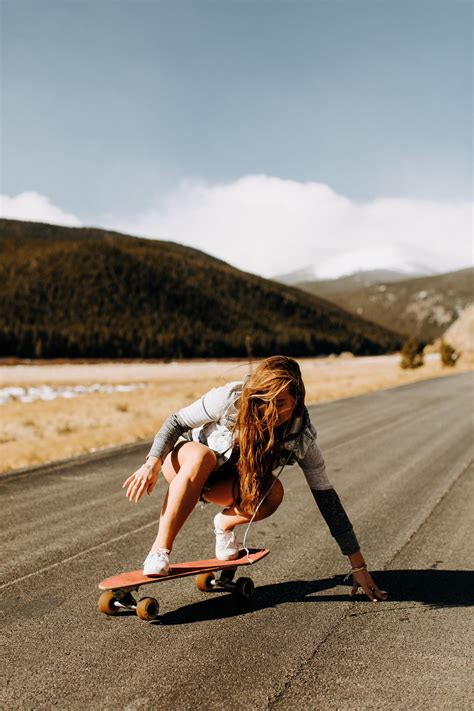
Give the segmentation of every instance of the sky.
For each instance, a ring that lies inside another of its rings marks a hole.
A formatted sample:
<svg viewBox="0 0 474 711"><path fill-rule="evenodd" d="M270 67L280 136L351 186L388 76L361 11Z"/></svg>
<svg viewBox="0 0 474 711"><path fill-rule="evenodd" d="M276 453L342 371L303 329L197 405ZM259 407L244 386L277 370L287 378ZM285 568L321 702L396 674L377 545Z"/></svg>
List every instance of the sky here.
<svg viewBox="0 0 474 711"><path fill-rule="evenodd" d="M8 217L76 226L96 226L195 246L244 270L270 276L313 265L319 277L335 276L355 268L420 264L436 272L459 268L472 264L472 4L461 0L175 0L2 0L1 215Z"/></svg>

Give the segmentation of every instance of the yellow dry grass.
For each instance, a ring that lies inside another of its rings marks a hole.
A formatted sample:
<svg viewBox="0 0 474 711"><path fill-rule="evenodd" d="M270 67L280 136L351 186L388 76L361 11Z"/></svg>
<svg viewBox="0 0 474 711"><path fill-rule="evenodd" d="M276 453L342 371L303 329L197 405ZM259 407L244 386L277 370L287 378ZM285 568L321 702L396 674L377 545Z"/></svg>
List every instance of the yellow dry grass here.
<svg viewBox="0 0 474 711"><path fill-rule="evenodd" d="M250 367L246 361L198 361L188 362L156 363L137 362L127 363L109 362L86 364L0 365L0 387L19 385L24 386L45 384L53 386L101 383L145 383L144 387L131 392L99 393L84 394L72 399L39 400L29 403L11 401L0 407L2 414L0 430L0 474L113 446L152 438L168 415L199 397L210 388L244 377ZM438 358L433 353L422 368L410 371L400 370L398 355L352 358L300 359L309 404L352 396L433 377L440 377L473 369L472 358L461 359L454 369L442 368Z"/></svg>

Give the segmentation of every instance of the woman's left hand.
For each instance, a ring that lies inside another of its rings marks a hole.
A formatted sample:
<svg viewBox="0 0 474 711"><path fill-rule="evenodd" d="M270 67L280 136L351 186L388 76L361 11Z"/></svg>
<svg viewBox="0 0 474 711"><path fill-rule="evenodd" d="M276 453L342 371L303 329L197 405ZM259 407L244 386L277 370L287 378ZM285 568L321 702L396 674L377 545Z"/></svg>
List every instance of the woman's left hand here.
<svg viewBox="0 0 474 711"><path fill-rule="evenodd" d="M366 569L352 573L353 585L351 593L351 596L355 596L360 586L369 599L374 602L378 602L378 600L386 600L388 596L386 592L379 589L374 582L368 570Z"/></svg>

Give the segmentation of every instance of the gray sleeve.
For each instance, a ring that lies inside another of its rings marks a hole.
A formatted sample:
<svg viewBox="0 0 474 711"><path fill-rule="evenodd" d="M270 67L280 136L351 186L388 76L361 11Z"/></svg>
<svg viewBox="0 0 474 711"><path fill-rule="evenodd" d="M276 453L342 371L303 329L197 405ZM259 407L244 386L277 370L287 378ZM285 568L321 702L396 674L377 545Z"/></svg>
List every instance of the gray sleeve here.
<svg viewBox="0 0 474 711"><path fill-rule="evenodd" d="M224 386L213 388L200 398L191 404L179 410L177 414L182 422L190 429L201 426L207 422L218 421L223 415L227 409L231 400L231 387L234 383L230 383Z"/></svg>
<svg viewBox="0 0 474 711"><path fill-rule="evenodd" d="M357 552L360 548L351 523L336 492L327 475L324 458L315 439L310 445L305 455L299 462L317 505L332 535L335 539L344 555L348 555Z"/></svg>
<svg viewBox="0 0 474 711"><path fill-rule="evenodd" d="M162 463L168 453L172 450L178 438L186 432L189 428L180 418L178 412L168 417L161 428L155 436L151 448L146 457L146 459L152 456L157 457Z"/></svg>
<svg viewBox="0 0 474 711"><path fill-rule="evenodd" d="M351 523L340 500L336 491L332 488L325 490L315 490L311 489L313 496L320 511L329 528L331 534L335 539L339 546L342 554L347 555L357 552L360 548L359 544Z"/></svg>
<svg viewBox="0 0 474 711"><path fill-rule="evenodd" d="M312 490L321 490L333 488L327 474L324 459L321 451L315 439L310 444L303 458L298 461L303 471L308 484Z"/></svg>
<svg viewBox="0 0 474 711"><path fill-rule="evenodd" d="M222 417L233 398L233 393L240 384L239 380L220 387L214 388L199 399L189 405L182 408L176 413L167 418L163 425L156 435L147 457L153 456L159 458L163 463L164 459L173 448L178 438L186 432L208 422L217 421Z"/></svg>

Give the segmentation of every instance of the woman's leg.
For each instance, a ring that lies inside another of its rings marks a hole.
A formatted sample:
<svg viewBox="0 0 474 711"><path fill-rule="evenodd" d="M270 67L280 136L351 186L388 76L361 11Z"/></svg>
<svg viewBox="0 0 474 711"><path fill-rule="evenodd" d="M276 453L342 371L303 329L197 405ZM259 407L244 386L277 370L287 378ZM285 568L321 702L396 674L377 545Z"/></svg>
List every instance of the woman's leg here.
<svg viewBox="0 0 474 711"><path fill-rule="evenodd" d="M205 493L203 497L207 501L225 507L221 514L220 521L220 528L224 531L231 531L238 525L247 523L251 520L251 515L247 514L239 509L235 502L235 497L236 473L230 472L225 474L215 482ZM282 502L284 494L284 490L280 480L274 478L274 483L270 492L260 507L253 521L259 521L264 519L273 514Z"/></svg>
<svg viewBox="0 0 474 711"><path fill-rule="evenodd" d="M184 442L178 444L173 451L166 457L162 467L163 473L170 485L162 508L158 533L151 550L154 551L161 547L171 551L175 538L185 521L192 511L198 500L205 481L216 466L216 457L213 451L205 445L195 442Z"/></svg>

